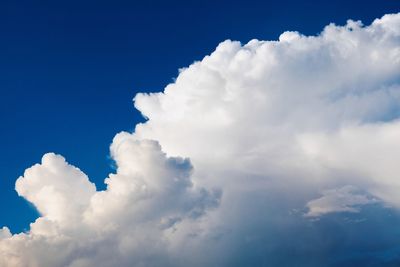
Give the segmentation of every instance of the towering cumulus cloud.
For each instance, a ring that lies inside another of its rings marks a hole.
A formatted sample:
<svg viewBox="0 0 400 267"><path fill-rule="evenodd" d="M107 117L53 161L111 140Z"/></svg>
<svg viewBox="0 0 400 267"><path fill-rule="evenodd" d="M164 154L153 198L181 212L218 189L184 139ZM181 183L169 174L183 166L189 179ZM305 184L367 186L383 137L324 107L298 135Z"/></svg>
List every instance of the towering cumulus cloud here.
<svg viewBox="0 0 400 267"><path fill-rule="evenodd" d="M212 54L180 71L174 83L168 85L162 93L135 95L135 107L148 119L131 133L123 132L116 135L111 146L111 154L117 165L117 171L106 179L107 189L99 192L85 174L67 163L61 155L45 154L41 163L26 170L16 183L17 193L36 206L41 215L30 227L30 231L12 235L6 226L0 230L0 267L178 266L395 266L400 266L400 211L400 14L391 14L376 20L369 26L363 26L360 22L350 21L344 26L328 25L318 36L304 36L297 32L284 32L277 41L251 41L245 45L229 40L220 44Z"/></svg>

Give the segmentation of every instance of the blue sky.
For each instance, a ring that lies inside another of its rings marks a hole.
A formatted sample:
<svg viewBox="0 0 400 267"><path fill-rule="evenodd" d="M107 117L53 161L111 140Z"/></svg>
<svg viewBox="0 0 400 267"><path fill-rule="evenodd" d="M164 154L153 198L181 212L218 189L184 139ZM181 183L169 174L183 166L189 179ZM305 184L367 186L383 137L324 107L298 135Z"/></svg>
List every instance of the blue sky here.
<svg viewBox="0 0 400 267"><path fill-rule="evenodd" d="M63 155L70 164L77 166L90 177L99 190L105 188L103 181L113 169L113 163L109 156L109 147L115 134L121 131L132 131L137 123L145 120L133 106L132 98L139 92L159 92L178 75L178 69L189 65L214 51L216 46L226 39L237 40L245 43L254 38L262 40L277 40L283 31L294 30L306 35L319 34L325 26L332 22L338 25L344 25L348 19L360 20L366 25L388 13L400 12L400 2L395 0L375 1L170 1L19 1L5 0L0 2L0 59L0 115L2 151L0 161L0 226L8 226L12 232L25 231L38 216L36 209L14 191L15 180L30 166L39 162L44 153L53 152Z"/></svg>

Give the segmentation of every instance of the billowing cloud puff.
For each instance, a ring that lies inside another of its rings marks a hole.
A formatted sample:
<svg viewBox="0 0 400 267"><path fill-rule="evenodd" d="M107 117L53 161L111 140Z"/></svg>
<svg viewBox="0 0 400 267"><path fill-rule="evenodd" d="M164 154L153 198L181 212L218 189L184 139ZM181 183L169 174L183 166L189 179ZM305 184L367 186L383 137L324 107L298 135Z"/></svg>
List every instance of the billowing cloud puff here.
<svg viewBox="0 0 400 267"><path fill-rule="evenodd" d="M43 156L42 162L26 170L24 176L17 179L16 188L18 193L36 206L41 215L31 226L30 232L11 236L7 227L0 230L0 266L121 266L129 266L133 263L147 265L154 261L161 266L161 262L152 257L167 254L168 239L162 236L169 231L173 232L177 223L198 219L209 209L217 205L221 194L219 190L208 191L193 184L191 179L192 165L188 159L177 157L166 157L157 141L141 140L128 139L113 144L113 155L119 170L105 179L108 188L104 191L95 191L95 187L81 171L65 162L63 157L50 153Z"/></svg>
<svg viewBox="0 0 400 267"><path fill-rule="evenodd" d="M229 40L220 44L212 54L180 71L179 76L162 93L138 94L135 98L135 106L148 120L138 125L133 133L122 132L116 135L111 146L111 155L117 166L117 171L106 179L107 190L97 191L86 175L66 162L61 156L46 153L41 164L28 169L16 184L17 192L36 206L41 215L31 226L29 232L12 235L7 228L0 229L0 266L66 266L70 267L97 266L350 266L394 266L400 264L400 237L392 227L400 223L400 168L398 162L400 153L400 14L391 14L376 20L369 26L363 26L360 22L350 21L344 26L329 25L317 36L305 36L295 32L284 32L277 41L251 41L245 45Z"/></svg>

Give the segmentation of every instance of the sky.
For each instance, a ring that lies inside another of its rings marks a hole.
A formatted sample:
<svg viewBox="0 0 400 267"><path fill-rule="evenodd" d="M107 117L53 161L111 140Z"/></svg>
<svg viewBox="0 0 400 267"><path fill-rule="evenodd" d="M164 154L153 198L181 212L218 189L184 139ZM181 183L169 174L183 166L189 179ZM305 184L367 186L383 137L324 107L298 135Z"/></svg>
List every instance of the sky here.
<svg viewBox="0 0 400 267"><path fill-rule="evenodd" d="M398 141L400 108L399 69L399 15L382 16L400 11L400 1L245 1L148 1L142 4L131 1L5 1L0 2L0 70L0 114L2 149L0 164L0 230L0 262L2 266L101 266L166 266L328 266L395 266L399 265L400 234L396 226L400 221L396 158L400 150ZM52 249L65 252L46 257ZM29 239L37 242L30 248Z"/></svg>

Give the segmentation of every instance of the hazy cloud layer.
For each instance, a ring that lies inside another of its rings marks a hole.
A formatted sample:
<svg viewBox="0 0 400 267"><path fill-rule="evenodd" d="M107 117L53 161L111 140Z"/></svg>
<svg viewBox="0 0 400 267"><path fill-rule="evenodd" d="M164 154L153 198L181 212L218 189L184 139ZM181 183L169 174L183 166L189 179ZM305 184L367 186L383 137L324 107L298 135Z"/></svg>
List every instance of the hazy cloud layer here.
<svg viewBox="0 0 400 267"><path fill-rule="evenodd" d="M61 266L75 267L102 266L374 266L395 266L400 264L400 238L397 228L400 218L400 164L400 14L392 14L376 20L368 27L350 20L345 26L328 25L318 36L304 36L296 32L284 32L277 41L251 41L245 45L229 40L220 44L212 54L180 71L174 83L167 86L162 94L137 94L134 106L149 120L138 125L133 133L122 132L116 135L111 146L111 155L117 166L117 171L106 179L107 190L97 191L86 175L56 154L45 154L41 163L29 168L16 182L17 193L34 204L42 216L30 226L29 232L12 235L7 228L0 229L0 266L34 267Z"/></svg>

